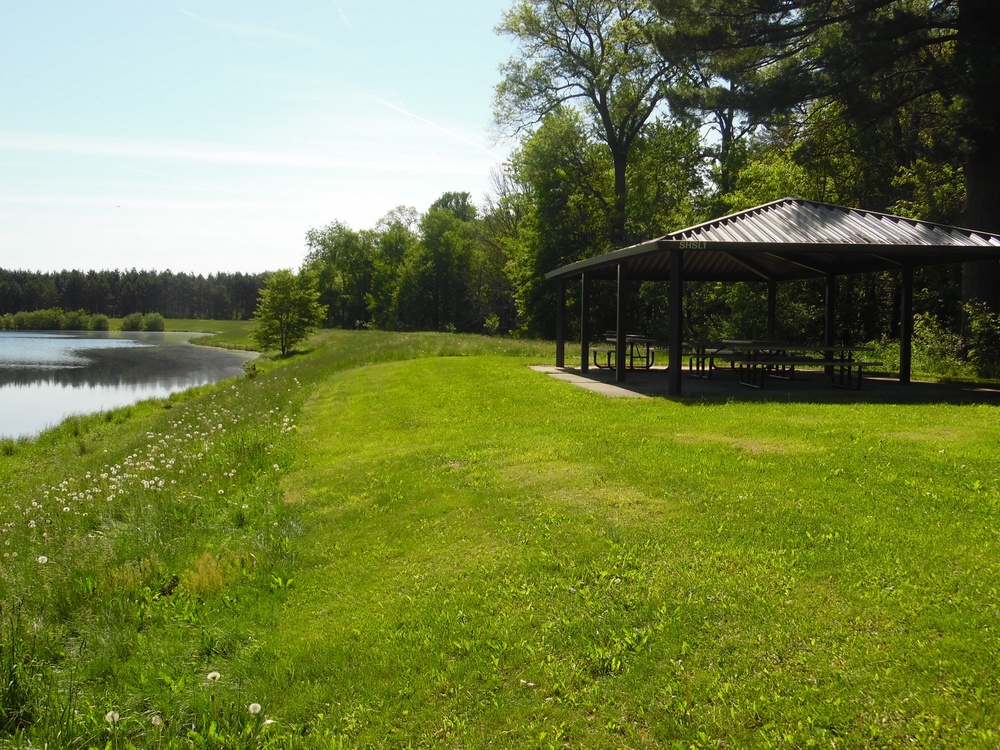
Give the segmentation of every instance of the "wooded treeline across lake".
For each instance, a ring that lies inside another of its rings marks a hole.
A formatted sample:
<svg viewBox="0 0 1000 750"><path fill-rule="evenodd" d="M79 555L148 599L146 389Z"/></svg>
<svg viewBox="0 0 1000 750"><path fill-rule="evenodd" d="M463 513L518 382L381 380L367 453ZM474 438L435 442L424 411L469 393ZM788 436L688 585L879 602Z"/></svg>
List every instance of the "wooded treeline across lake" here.
<svg viewBox="0 0 1000 750"><path fill-rule="evenodd" d="M111 317L120 317L137 312L157 312L168 318L183 318L229 320L245 320L251 317L255 308L259 291L266 282L267 274L225 273L198 275L167 271L113 270L95 271L67 270L51 273L0 269L0 315L54 308L70 311L81 310L90 315L102 314Z"/></svg>

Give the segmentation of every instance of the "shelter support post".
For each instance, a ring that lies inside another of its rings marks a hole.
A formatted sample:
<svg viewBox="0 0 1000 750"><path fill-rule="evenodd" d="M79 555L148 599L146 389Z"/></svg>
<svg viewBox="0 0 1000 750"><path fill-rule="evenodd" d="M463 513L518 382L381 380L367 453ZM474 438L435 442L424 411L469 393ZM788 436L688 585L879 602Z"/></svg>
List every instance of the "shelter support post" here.
<svg viewBox="0 0 1000 750"><path fill-rule="evenodd" d="M773 280L768 281L767 300L767 332L766 336L769 341L776 341L777 337L776 332L777 308L777 282Z"/></svg>
<svg viewBox="0 0 1000 750"><path fill-rule="evenodd" d="M906 262L902 267L902 282L900 316L900 372L899 379L901 384L909 384L911 379L912 355L913 311L913 266Z"/></svg>
<svg viewBox="0 0 1000 750"><path fill-rule="evenodd" d="M565 367L565 304L566 298L565 281L560 278L557 287L556 331L556 366L560 368Z"/></svg>
<svg viewBox="0 0 1000 750"><path fill-rule="evenodd" d="M590 281L587 277L586 272L581 275L581 323L580 327L581 359L581 372L585 373L589 371L589 342L590 338L589 323L589 311Z"/></svg>
<svg viewBox="0 0 1000 750"><path fill-rule="evenodd" d="M615 360L616 364L615 380L619 383L624 382L626 378L626 359L628 323L627 319L628 295L628 272L624 264L619 263L617 270L617 295Z"/></svg>
<svg viewBox="0 0 1000 750"><path fill-rule="evenodd" d="M824 345L828 347L833 346L835 342L836 290L836 276L832 273L827 273L825 281L825 301L824 324ZM833 372L833 367L826 367L825 372L828 377L832 376Z"/></svg>
<svg viewBox="0 0 1000 750"><path fill-rule="evenodd" d="M683 312L683 280L682 276L683 260L682 252L679 248L675 247L670 249L669 270L669 318L668 322L669 334L668 350L669 354L668 371L668 395L680 395L681 387Z"/></svg>

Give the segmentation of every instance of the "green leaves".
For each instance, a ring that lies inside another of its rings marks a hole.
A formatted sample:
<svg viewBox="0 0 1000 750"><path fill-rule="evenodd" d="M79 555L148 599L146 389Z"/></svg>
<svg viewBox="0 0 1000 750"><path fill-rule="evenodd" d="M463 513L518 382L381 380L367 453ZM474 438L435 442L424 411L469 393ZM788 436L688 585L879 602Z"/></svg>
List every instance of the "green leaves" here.
<svg viewBox="0 0 1000 750"><path fill-rule="evenodd" d="M251 335L254 341L265 350L278 349L283 357L299 344L325 320L326 307L320 304L314 277L304 272L296 275L286 269L272 274L261 296L253 319L258 325Z"/></svg>

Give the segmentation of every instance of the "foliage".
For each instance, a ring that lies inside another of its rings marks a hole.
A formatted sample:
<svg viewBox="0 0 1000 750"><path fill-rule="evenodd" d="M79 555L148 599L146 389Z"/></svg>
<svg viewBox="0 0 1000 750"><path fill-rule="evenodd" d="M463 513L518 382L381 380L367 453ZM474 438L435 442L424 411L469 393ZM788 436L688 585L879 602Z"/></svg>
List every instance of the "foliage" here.
<svg viewBox="0 0 1000 750"><path fill-rule="evenodd" d="M146 313L142 319L142 330L146 332L163 332L165 329L165 319L160 313Z"/></svg>
<svg viewBox="0 0 1000 750"><path fill-rule="evenodd" d="M135 332L143 330L143 319L144 317L142 313L135 312L125 315L123 318L120 325L120 330L125 331Z"/></svg>
<svg viewBox="0 0 1000 750"><path fill-rule="evenodd" d="M109 330L110 326L108 317L99 314L91 316L82 310L74 311L65 311L59 308L50 308L30 311L19 311L15 314L8 313L0 316L0 330L69 330L73 331L94 330Z"/></svg>
<svg viewBox="0 0 1000 750"><path fill-rule="evenodd" d="M965 308L968 321L965 338L968 351L968 358L977 376L989 378L1000 378L1000 315L992 311L984 303L970 303Z"/></svg>
<svg viewBox="0 0 1000 750"><path fill-rule="evenodd" d="M378 250L377 236L372 232L356 232L339 221L320 229L310 229L307 233L307 245L309 249L304 265L316 278L320 301L327 309L327 325L343 328L361 328L367 326L371 318L368 301L373 289Z"/></svg>
<svg viewBox="0 0 1000 750"><path fill-rule="evenodd" d="M627 167L633 145L659 110L677 73L676 68L658 55L644 30L654 17L646 0L574 0L565 3L552 0L519 0L506 12L497 31L514 39L519 51L501 68L503 79L495 91L495 121L517 133L534 127L546 117L564 107L578 104L594 134L607 148L614 169L613 199L608 217L612 244L620 246L628 239Z"/></svg>
<svg viewBox="0 0 1000 750"><path fill-rule="evenodd" d="M130 270L126 271L81 271L77 270L46 273L0 269L0 314L51 308L85 311L89 315L100 314L115 318L133 310L157 310L169 318L248 319L256 304L258 291L263 284L264 274L222 273L205 276L180 273Z"/></svg>
<svg viewBox="0 0 1000 750"><path fill-rule="evenodd" d="M882 211L892 206L924 218L940 218L984 231L1000 231L1000 150L995 147L1000 126L1000 92L995 84L1000 55L995 41L1000 30L1000 5L986 0L923 2L876 0L851 6L818 0L655 0L663 22L656 34L661 52L674 62L699 65L734 83L728 105L782 133L786 153L797 149L799 159L837 183L838 201ZM965 299L983 299L995 310L1000 303L1000 267L993 263L966 266ZM714 79L692 97L705 104L715 96ZM963 213L961 221L953 221L960 205Z"/></svg>
<svg viewBox="0 0 1000 750"><path fill-rule="evenodd" d="M306 270L296 275L287 269L272 274L262 292L253 319L257 326L251 335L256 344L265 350L277 349L282 356L287 356L295 346L303 341L322 324L327 312L326 307L320 303L315 277Z"/></svg>
<svg viewBox="0 0 1000 750"><path fill-rule="evenodd" d="M94 315L90 316L89 326L89 330L96 331L106 331L110 330L110 319L105 315L99 313Z"/></svg>

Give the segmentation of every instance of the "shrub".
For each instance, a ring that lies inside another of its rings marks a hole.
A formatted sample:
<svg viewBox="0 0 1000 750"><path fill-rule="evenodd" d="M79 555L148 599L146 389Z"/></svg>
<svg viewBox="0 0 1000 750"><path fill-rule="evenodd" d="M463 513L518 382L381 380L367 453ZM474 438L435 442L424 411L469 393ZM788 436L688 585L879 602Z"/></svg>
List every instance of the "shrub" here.
<svg viewBox="0 0 1000 750"><path fill-rule="evenodd" d="M966 369L962 359L963 346L961 336L946 329L935 315L928 313L922 313L915 316L913 336L913 368L921 371L946 376L961 375Z"/></svg>
<svg viewBox="0 0 1000 750"><path fill-rule="evenodd" d="M972 303L965 306L965 311L967 318L967 330L966 343L968 350L968 358L974 369L976 375L980 377L993 378L1000 377L1000 314L994 313L983 303Z"/></svg>
<svg viewBox="0 0 1000 750"><path fill-rule="evenodd" d="M107 315L101 314L96 314L92 316L91 315L89 328L93 331L110 331L110 321Z"/></svg>
<svg viewBox="0 0 1000 750"><path fill-rule="evenodd" d="M89 328L89 316L83 309L65 313L63 317L62 326L65 330L83 331Z"/></svg>
<svg viewBox="0 0 1000 750"><path fill-rule="evenodd" d="M65 313L60 309L56 308L37 310L26 313L25 318L25 328L28 330L61 330L64 326Z"/></svg>
<svg viewBox="0 0 1000 750"><path fill-rule="evenodd" d="M160 313L147 313L142 320L142 330L149 332L163 332L165 329L165 319Z"/></svg>
<svg viewBox="0 0 1000 750"><path fill-rule="evenodd" d="M122 321L120 330L125 331L141 331L144 317L142 313L132 313L125 316Z"/></svg>

